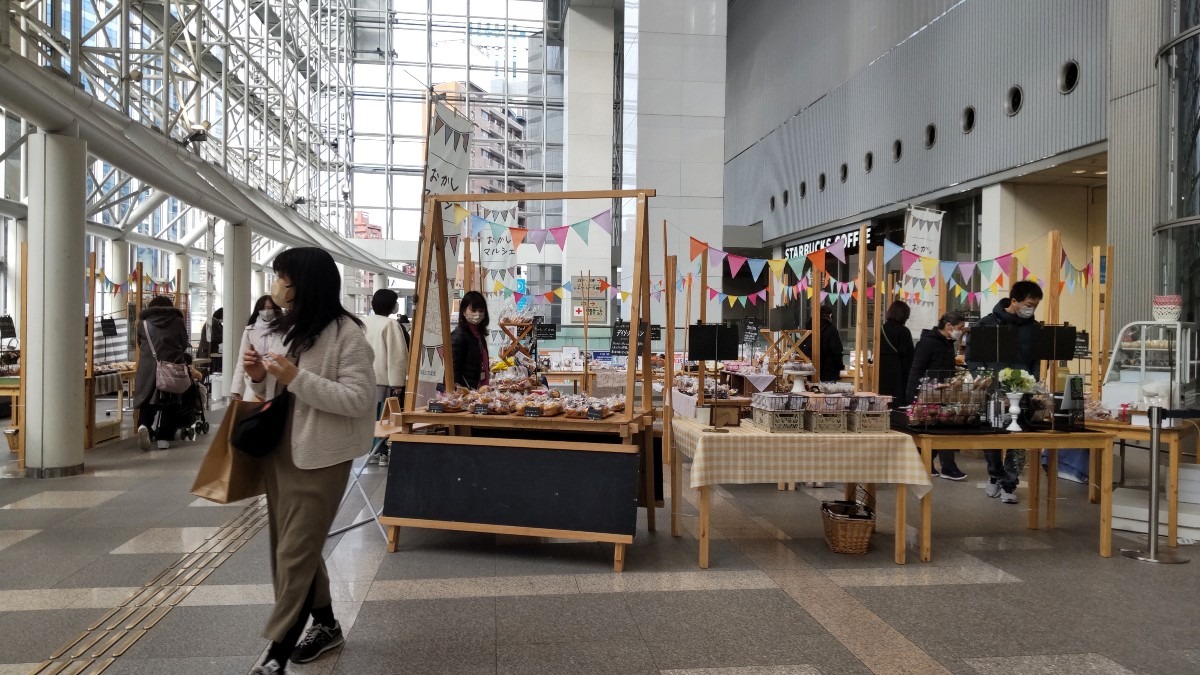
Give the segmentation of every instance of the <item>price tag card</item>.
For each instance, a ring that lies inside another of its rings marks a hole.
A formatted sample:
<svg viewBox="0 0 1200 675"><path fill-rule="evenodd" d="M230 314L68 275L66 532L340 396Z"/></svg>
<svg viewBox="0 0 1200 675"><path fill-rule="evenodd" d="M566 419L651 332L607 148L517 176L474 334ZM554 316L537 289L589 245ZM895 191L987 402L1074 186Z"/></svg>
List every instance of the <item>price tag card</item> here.
<svg viewBox="0 0 1200 675"><path fill-rule="evenodd" d="M604 410L598 408L593 407L588 409L587 415L587 419L592 420L600 420L604 419Z"/></svg>
<svg viewBox="0 0 1200 675"><path fill-rule="evenodd" d="M474 414L479 415L487 415L489 412L488 406L485 404L477 404L474 408Z"/></svg>
<svg viewBox="0 0 1200 675"><path fill-rule="evenodd" d="M435 402L431 401L428 405L428 412L433 413L444 413L444 405L439 402Z"/></svg>
<svg viewBox="0 0 1200 675"><path fill-rule="evenodd" d="M542 417L542 411L541 407L537 406L526 406L524 409L524 417L531 418L538 417Z"/></svg>

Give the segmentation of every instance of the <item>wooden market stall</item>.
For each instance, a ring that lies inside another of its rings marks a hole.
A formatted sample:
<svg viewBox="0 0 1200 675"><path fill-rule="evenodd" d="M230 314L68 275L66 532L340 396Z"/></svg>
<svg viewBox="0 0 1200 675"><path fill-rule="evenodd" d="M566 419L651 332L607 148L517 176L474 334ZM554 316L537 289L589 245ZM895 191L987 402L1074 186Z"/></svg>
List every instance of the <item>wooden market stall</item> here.
<svg viewBox="0 0 1200 675"><path fill-rule="evenodd" d="M631 336L650 319L648 200L655 190L616 190L577 192L449 195L433 195L427 198L419 258L416 299L418 303L412 335L409 384L401 412L392 416L399 433L391 434L391 460L381 522L388 530L388 551L396 551L401 527L411 527L583 540L614 544L614 571L624 570L625 547L634 541L639 503L647 507L648 528L654 530L657 487L653 445L652 379L649 368L636 369L636 355L625 375L626 409L602 420L433 412L418 409L422 364L439 351L442 359L442 383L448 392L455 389L453 362L449 352L450 314L442 212L444 204L489 201L530 201L637 198L633 244L635 248L630 325ZM650 340L639 342L634 353L650 364ZM440 335L443 345L426 345L426 333Z"/></svg>

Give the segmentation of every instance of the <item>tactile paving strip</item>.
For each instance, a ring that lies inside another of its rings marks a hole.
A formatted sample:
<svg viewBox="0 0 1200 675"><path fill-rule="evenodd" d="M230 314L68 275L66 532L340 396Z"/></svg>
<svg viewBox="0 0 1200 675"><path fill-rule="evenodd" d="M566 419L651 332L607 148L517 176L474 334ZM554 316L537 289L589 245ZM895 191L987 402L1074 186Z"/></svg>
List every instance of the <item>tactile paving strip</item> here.
<svg viewBox="0 0 1200 675"><path fill-rule="evenodd" d="M268 517L265 497L260 497L249 504L242 512L195 549L184 555L173 565L91 625L32 671L29 675L98 675L109 667L217 569L266 525Z"/></svg>

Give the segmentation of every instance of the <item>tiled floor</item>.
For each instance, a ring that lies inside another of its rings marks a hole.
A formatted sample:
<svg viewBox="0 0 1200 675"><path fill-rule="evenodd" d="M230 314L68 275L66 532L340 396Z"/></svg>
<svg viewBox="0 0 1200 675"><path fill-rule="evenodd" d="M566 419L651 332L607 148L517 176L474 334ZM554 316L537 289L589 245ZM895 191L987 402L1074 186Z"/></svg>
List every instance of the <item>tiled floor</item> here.
<svg viewBox="0 0 1200 675"><path fill-rule="evenodd" d="M653 534L641 526L622 575L611 572L611 548L598 544L405 529L397 554L386 554L379 532L368 525L331 539L326 546L335 610L347 635L347 646L294 673L522 673L706 675L830 675L846 673L1083 674L1200 673L1200 562L1158 567L1096 555L1098 515L1079 485L1060 485L1059 530L1026 530L1024 505L1005 506L982 495L983 462L970 456L960 462L974 481L935 483L934 562L898 567L892 563L890 499L885 495L872 551L860 557L834 554L824 545L818 500L838 495L837 488L778 492L774 486L726 486L714 491L712 569L696 568L696 494L685 489L684 538L671 538L665 509ZM204 449L202 441L144 455L128 441L88 452L86 476L53 480L0 479L0 675L29 672L92 626L140 621L109 614L198 548L222 539L231 521L258 508L253 502L219 507L187 494ZM106 673L244 673L266 646L259 635L273 599L265 533L259 531L193 586L163 588L160 614ZM375 500L382 497L383 470L370 467L363 480ZM339 516L339 526L359 519L358 504ZM1138 543L1118 533L1117 546Z"/></svg>

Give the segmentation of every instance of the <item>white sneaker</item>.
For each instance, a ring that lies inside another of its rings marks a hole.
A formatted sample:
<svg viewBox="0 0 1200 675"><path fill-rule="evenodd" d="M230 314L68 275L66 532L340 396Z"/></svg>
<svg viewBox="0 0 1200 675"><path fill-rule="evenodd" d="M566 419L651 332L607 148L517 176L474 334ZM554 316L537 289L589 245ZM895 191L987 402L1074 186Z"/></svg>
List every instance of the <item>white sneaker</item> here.
<svg viewBox="0 0 1200 675"><path fill-rule="evenodd" d="M158 440L156 444L157 449L161 450L165 450L170 448L169 442L165 440Z"/></svg>
<svg viewBox="0 0 1200 675"><path fill-rule="evenodd" d="M985 489L986 495L990 498L995 498L1000 496L1002 491L1001 486L992 479L990 479Z"/></svg>
<svg viewBox="0 0 1200 675"><path fill-rule="evenodd" d="M1018 499L1015 491L1008 491L1006 490L1002 492L1000 499L1002 503L1009 504L1018 504Z"/></svg>
<svg viewBox="0 0 1200 675"><path fill-rule="evenodd" d="M151 442L149 428L143 425L138 428L138 440L140 449L144 452L151 450Z"/></svg>

